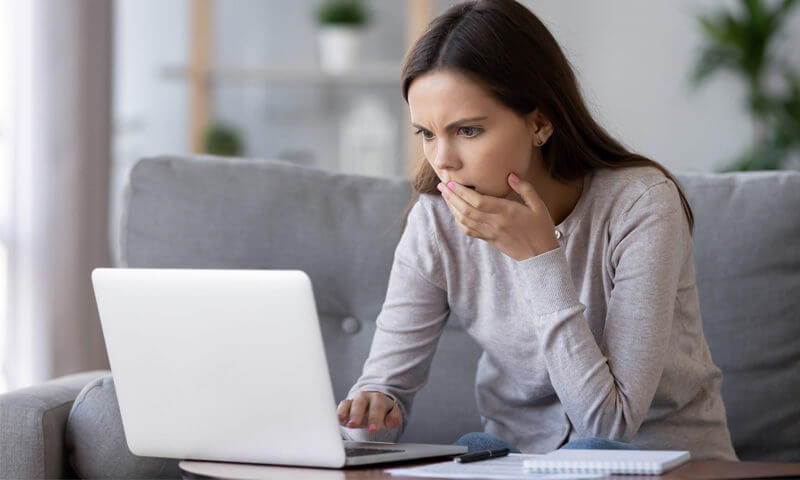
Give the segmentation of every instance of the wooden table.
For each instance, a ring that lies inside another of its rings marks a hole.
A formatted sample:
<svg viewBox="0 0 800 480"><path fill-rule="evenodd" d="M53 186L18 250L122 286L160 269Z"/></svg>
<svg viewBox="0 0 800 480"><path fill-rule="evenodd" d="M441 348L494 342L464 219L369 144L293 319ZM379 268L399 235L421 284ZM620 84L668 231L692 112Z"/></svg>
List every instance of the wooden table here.
<svg viewBox="0 0 800 480"><path fill-rule="evenodd" d="M184 460L179 463L186 479L233 478L238 480L259 479L295 480L318 479L322 480L381 479L422 479L427 477L398 477L384 472L384 469L418 466L440 462L448 458L443 457L434 460L396 462L378 467L372 466L354 467L343 469L314 468L215 462L191 461ZM761 478L793 478L800 479L800 463L758 462L737 462L714 460L692 460L662 475L609 475L601 478L608 480L699 480Z"/></svg>

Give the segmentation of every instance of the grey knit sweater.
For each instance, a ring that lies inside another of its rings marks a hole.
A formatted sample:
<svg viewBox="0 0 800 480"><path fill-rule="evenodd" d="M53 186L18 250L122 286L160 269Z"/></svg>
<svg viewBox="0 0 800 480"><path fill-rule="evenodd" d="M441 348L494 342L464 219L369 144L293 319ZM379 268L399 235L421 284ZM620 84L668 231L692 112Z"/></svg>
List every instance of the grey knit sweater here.
<svg viewBox="0 0 800 480"><path fill-rule="evenodd" d="M350 399L358 390L378 390L398 401L405 420L401 428L369 434L365 429L341 428L347 439L396 441L408 423L414 395L422 387L439 338L451 310L484 351L477 366L477 406L486 431L513 443L524 453L546 453L576 438L601 437L632 443L648 449L689 450L694 458L738 460L732 446L721 392L722 372L713 362L703 333L692 253L693 243L676 185L657 169L650 166L595 170L586 176L582 194L572 212L555 228L561 233L559 248L518 262L483 240L464 235L441 195L422 194L412 209L394 255L385 302L376 321L377 327L363 373L347 394Z"/></svg>

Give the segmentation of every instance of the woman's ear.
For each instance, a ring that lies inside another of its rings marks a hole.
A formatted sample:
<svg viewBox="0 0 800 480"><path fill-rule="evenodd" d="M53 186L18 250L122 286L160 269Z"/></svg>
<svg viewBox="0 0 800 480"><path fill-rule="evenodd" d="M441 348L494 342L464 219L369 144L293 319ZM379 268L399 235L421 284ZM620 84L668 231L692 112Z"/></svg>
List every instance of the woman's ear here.
<svg viewBox="0 0 800 480"><path fill-rule="evenodd" d="M537 109L525 116L526 124L531 137L532 144L539 147L539 140L543 145L547 141L552 134L553 130L553 126L547 117Z"/></svg>

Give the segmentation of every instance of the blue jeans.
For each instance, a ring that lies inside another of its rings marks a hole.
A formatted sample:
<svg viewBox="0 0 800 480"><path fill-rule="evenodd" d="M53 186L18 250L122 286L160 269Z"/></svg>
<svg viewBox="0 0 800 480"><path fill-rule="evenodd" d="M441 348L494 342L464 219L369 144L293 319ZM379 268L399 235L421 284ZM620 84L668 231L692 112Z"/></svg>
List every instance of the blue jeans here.
<svg viewBox="0 0 800 480"><path fill-rule="evenodd" d="M493 435L483 432L470 432L460 437L454 444L468 446L468 452L504 448L509 448L512 453L521 453L519 449L503 440ZM614 449L647 450L632 444L598 437L575 439L559 448L566 449Z"/></svg>

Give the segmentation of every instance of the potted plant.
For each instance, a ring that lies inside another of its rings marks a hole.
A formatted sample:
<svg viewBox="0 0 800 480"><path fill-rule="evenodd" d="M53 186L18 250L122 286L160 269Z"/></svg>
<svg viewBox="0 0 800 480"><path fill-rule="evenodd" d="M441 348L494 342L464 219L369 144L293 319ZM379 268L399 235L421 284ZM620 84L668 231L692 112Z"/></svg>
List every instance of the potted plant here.
<svg viewBox="0 0 800 480"><path fill-rule="evenodd" d="M206 129L204 141L204 151L209 154L225 156L240 156L243 152L243 148L242 141L237 131L232 127L218 123L214 123Z"/></svg>
<svg viewBox="0 0 800 480"><path fill-rule="evenodd" d="M334 74L344 73L357 64L360 54L363 30L369 18L369 13L360 0L326 0L316 9L316 18L318 26L318 40L321 66L324 71Z"/></svg>
<svg viewBox="0 0 800 480"><path fill-rule="evenodd" d="M724 8L697 18L706 41L699 53L691 77L691 84L695 88L710 78L716 71L730 71L745 83L747 96L746 104L753 122L754 131L753 144L738 156L734 162L720 171L782 169L792 154L800 151L800 76L790 63L773 52L772 45L779 37L797 0L783 0L777 4L763 0L739 0L739 12ZM784 87L780 89L768 88L770 77L781 79Z"/></svg>

